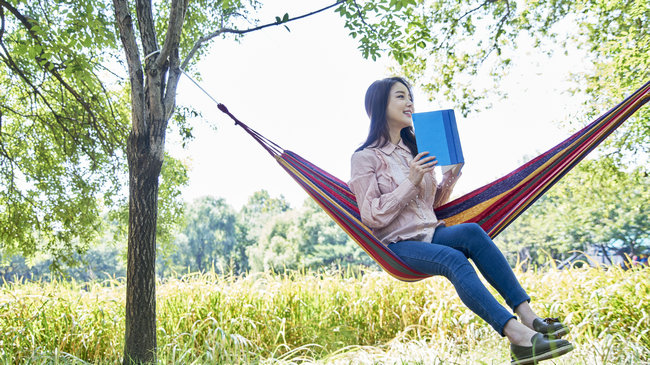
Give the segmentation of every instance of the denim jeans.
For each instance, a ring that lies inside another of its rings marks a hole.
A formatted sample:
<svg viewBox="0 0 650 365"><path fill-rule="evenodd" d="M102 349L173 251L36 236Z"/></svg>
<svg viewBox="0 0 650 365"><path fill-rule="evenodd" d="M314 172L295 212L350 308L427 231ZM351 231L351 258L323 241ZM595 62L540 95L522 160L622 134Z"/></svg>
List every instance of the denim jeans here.
<svg viewBox="0 0 650 365"><path fill-rule="evenodd" d="M494 328L502 337L505 324L511 319L516 317L499 303L482 283L473 267L467 259L472 259L476 266L489 283L496 289L513 311L517 306L525 301L531 300L516 278L510 266L501 252L486 233L477 223L466 223L447 227L441 226L436 229L431 243L416 241L402 241L389 244L388 248L415 270L432 275L442 275L450 280L465 305Z"/></svg>

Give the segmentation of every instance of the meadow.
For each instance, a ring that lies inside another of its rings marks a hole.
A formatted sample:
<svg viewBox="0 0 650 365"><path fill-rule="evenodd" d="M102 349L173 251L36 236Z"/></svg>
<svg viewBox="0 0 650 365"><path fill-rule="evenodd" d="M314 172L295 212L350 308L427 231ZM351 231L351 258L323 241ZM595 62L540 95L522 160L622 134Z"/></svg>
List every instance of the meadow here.
<svg viewBox="0 0 650 365"><path fill-rule="evenodd" d="M190 275L160 282L157 288L158 358L160 364L509 364L508 342L462 305L451 284L442 278L432 278L415 283L403 283L381 272L365 272L361 275L338 271L329 273L293 272L282 274L258 274L241 277L211 273ZM123 349L125 279L113 279L94 283L82 283L65 281L4 283L0 288L0 364L112 364L120 362ZM641 364L650 362L650 268L637 268L630 270L594 268L574 268L566 270L516 272L532 299L533 307L542 315L562 318L572 329L567 338L577 346L573 352L547 364Z"/></svg>

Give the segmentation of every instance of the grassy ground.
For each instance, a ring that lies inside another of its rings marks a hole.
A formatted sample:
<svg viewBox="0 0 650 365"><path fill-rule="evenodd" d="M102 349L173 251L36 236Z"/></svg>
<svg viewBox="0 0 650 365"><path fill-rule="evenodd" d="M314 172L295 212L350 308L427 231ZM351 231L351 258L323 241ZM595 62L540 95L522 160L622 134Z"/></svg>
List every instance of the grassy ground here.
<svg viewBox="0 0 650 365"><path fill-rule="evenodd" d="M260 274L241 278L209 274L189 276L160 283L157 288L158 352L159 362L165 364L292 364L303 363L342 364L503 364L509 361L508 342L462 305L450 283L441 278L432 278L416 283L402 283L383 273L372 272L357 278L339 274L293 273L285 275ZM85 363L113 364L120 361L123 349L125 284L123 280L112 280L99 283L6 283L0 287L0 364ZM516 273L532 300L533 307L543 316L559 316L572 328L568 338L577 348L552 364L641 364L650 362L650 269L621 270L617 269L570 269L572 270Z"/></svg>

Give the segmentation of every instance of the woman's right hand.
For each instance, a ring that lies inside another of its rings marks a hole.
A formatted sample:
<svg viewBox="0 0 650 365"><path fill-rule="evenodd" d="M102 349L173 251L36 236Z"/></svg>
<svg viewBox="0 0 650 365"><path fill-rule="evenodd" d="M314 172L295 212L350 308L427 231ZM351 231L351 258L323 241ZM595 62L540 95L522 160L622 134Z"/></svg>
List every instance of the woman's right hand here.
<svg viewBox="0 0 650 365"><path fill-rule="evenodd" d="M408 178L416 187L421 183L423 176L427 173L432 171L437 163L435 156L431 156L424 158L423 157L429 153L425 151L420 153L416 155L414 159L409 162L409 167L410 169Z"/></svg>

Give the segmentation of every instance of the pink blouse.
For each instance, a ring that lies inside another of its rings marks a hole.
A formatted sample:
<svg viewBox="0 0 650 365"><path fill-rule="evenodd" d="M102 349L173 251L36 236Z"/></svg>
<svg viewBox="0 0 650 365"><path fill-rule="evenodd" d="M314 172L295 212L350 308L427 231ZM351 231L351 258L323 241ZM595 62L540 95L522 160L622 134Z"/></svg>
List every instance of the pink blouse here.
<svg viewBox="0 0 650 365"><path fill-rule="evenodd" d="M370 147L354 153L351 159L351 179L348 184L351 190L355 194L363 223L373 230L374 235L385 245L404 240L431 242L436 228L445 222L438 220L433 209L446 203L457 180L457 176L444 179L438 186L433 172L426 174L417 188L408 178L409 172L408 162L413 158L407 146L401 141L397 145L389 143L380 148Z"/></svg>

